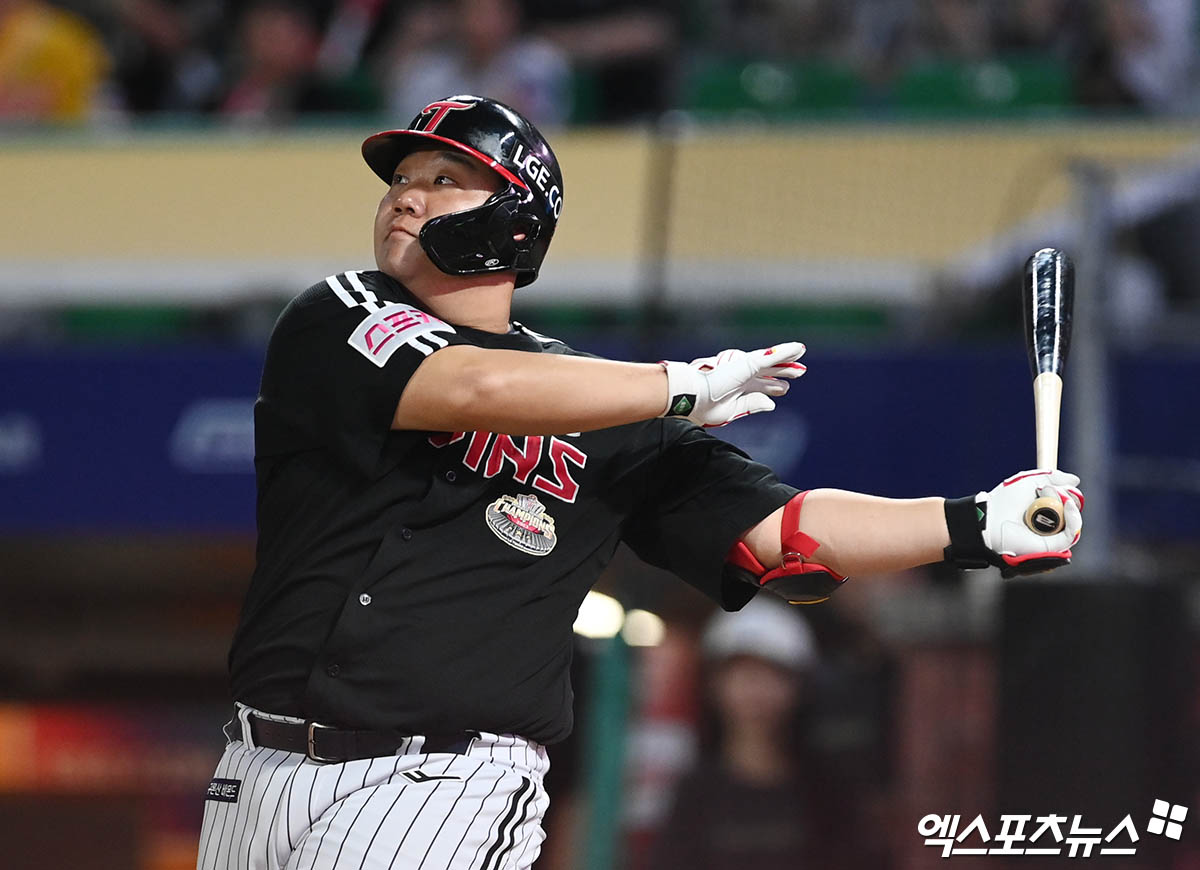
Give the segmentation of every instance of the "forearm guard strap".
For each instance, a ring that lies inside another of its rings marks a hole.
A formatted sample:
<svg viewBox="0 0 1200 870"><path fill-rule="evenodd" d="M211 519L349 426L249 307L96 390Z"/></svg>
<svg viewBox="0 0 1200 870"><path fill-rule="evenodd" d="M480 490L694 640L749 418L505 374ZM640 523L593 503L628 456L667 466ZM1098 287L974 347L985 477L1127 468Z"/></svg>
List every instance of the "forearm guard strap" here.
<svg viewBox="0 0 1200 870"><path fill-rule="evenodd" d="M741 541L737 542L726 557L726 576L766 589L793 604L813 604L823 602L847 579L826 566L810 560L821 544L800 530L798 521L806 491L798 494L785 505L781 523L781 565L768 571Z"/></svg>

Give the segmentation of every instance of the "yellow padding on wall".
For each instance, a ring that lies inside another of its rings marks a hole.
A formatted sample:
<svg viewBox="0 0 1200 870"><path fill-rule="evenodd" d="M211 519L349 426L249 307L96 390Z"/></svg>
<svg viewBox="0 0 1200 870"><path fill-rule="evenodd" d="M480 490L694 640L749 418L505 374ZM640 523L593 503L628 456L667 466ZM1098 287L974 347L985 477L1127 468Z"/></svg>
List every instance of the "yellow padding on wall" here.
<svg viewBox="0 0 1200 870"><path fill-rule="evenodd" d="M1197 127L1134 124L937 126L928 129L858 125L788 128L745 133L698 130L681 139L670 202L670 255L685 258L841 259L858 258L939 262L1031 215L1064 204L1070 187L1062 163L1071 156L1087 155L1120 161L1163 158L1200 139ZM0 145L0 259L54 258L279 260L322 257L367 265L371 260L371 219L383 188L358 157L363 132L253 136L224 133L59 140L26 137ZM551 256L556 260L638 260L648 231L650 143L646 132L577 132L553 136L565 172L565 208Z"/></svg>

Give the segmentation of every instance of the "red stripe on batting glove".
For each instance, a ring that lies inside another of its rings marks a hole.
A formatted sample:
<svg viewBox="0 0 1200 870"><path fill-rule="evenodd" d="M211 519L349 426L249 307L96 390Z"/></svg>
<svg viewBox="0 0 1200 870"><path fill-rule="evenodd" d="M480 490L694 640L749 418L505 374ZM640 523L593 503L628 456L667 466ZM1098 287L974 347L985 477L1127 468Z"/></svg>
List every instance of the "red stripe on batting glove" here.
<svg viewBox="0 0 1200 870"><path fill-rule="evenodd" d="M1018 566L1028 561L1038 559L1048 559L1055 558L1069 561L1072 556L1072 550L1068 549L1063 551L1058 551L1039 553L1034 553L1017 556L1011 556L1007 554L1001 554L1001 558L1011 566Z"/></svg>
<svg viewBox="0 0 1200 870"><path fill-rule="evenodd" d="M1004 481L1001 486L1009 486L1021 480L1040 475L1048 474L1049 472L1042 470L1036 470L1027 474L1019 475Z"/></svg>

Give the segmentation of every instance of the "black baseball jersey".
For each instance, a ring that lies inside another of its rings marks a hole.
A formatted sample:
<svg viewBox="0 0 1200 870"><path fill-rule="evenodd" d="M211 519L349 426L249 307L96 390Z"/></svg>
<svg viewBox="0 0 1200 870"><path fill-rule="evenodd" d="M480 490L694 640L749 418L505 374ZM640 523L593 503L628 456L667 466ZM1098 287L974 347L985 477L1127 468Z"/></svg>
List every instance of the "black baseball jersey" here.
<svg viewBox="0 0 1200 870"><path fill-rule="evenodd" d="M582 600L623 539L646 561L673 572L729 609L738 609L755 593L752 586L722 580L723 557L740 535L797 493L735 448L681 419L660 419L585 433L521 436L490 433L394 430L390 428L404 386L425 357L448 345L463 344L538 353L578 353L565 345L517 325L506 335L446 323L429 314L405 288L381 272L349 272L313 286L287 305L270 338L255 416L259 535L256 567L230 654L233 698L259 709L345 727L431 734L471 729L516 734L547 744L563 739L572 729L572 695L568 677L574 617Z"/></svg>

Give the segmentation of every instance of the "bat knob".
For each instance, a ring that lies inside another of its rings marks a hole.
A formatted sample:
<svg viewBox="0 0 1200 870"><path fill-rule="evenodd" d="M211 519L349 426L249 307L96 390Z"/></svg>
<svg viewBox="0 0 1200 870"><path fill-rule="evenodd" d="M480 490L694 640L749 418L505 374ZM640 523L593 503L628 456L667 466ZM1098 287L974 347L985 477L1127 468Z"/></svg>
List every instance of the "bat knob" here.
<svg viewBox="0 0 1200 870"><path fill-rule="evenodd" d="M1065 526L1065 519L1061 499L1049 496L1044 496L1038 498L1031 503L1025 513L1024 520L1027 527L1036 534L1044 536L1054 535L1062 531Z"/></svg>

